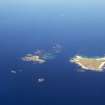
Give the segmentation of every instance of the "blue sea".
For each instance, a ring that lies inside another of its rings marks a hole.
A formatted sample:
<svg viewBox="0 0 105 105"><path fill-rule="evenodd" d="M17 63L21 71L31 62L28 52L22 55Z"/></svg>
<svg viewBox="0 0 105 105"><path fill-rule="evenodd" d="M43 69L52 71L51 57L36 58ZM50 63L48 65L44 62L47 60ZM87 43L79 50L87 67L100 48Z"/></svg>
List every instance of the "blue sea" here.
<svg viewBox="0 0 105 105"><path fill-rule="evenodd" d="M105 1L103 0L1 0L0 3L0 105L95 105L100 105L105 104L105 99L104 101L105 93L105 72L77 72L80 68L76 65L69 62L70 59L77 54L91 57L98 56L104 56L105 52ZM52 48L54 43L62 45L62 51L57 55L55 59L51 60L44 64L34 64L22 61L21 59L25 54L32 53L37 49L41 49L48 50ZM44 78L44 82L40 83L36 80L39 78ZM16 73L10 72L15 69Z"/></svg>

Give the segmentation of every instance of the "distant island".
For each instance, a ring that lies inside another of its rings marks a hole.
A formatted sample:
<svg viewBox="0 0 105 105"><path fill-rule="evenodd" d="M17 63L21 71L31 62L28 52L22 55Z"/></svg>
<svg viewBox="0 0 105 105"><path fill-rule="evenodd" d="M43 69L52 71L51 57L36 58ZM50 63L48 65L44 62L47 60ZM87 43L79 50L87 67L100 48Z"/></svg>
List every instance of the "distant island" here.
<svg viewBox="0 0 105 105"><path fill-rule="evenodd" d="M105 56L103 57L96 57L90 58L92 57L86 57L78 55L74 56L71 60L70 58L70 62L74 63L78 65L83 69L85 70L98 71L103 71L105 68Z"/></svg>

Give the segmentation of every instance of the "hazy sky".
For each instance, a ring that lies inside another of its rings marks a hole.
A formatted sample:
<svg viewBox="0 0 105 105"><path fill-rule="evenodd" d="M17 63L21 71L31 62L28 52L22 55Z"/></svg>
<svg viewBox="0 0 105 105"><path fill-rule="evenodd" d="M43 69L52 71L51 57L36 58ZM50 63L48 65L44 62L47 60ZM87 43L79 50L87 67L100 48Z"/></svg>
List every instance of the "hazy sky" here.
<svg viewBox="0 0 105 105"><path fill-rule="evenodd" d="M10 5L37 5L35 4L40 5L44 5L42 6L47 5L56 5L60 6L58 5L67 6L72 6L77 7L75 6L80 7L94 6L95 8L95 6L98 7L96 6L100 7L104 7L105 5L105 0L3 0L1 1L0 2L1 6Z"/></svg>
<svg viewBox="0 0 105 105"><path fill-rule="evenodd" d="M23 17L27 18L27 16L33 17L33 14L41 18L42 18L43 15L43 19L45 14L46 16L45 18L49 16L53 15L53 16L61 14L65 14L65 20L69 19L71 18L75 20L75 19L79 21L80 18L82 22L83 19L92 19L92 21L96 19L100 21L101 20L105 20L105 13L104 15L105 7L105 0L3 0L1 1L0 2L0 11L1 15L5 16L9 15L13 17L15 15L16 15L15 18L18 16L18 20L20 15L21 20Z"/></svg>

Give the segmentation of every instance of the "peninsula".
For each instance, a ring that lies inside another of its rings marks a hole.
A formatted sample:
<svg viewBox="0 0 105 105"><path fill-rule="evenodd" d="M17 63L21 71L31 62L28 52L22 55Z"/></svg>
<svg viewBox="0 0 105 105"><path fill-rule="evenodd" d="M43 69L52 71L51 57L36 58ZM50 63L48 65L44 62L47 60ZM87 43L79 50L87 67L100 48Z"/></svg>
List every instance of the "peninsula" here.
<svg viewBox="0 0 105 105"><path fill-rule="evenodd" d="M70 62L74 63L80 66L82 69L87 70L95 71L99 71L99 72L104 70L105 68L105 56L103 57L93 57L95 58L81 56L79 55L74 56L71 60L70 58Z"/></svg>

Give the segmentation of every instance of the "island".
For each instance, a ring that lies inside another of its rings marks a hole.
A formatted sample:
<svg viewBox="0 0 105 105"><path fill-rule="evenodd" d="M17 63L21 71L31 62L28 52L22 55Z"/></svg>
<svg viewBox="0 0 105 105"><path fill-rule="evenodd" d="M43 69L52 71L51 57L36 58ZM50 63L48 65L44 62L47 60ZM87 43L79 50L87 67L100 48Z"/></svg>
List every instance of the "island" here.
<svg viewBox="0 0 105 105"><path fill-rule="evenodd" d="M41 64L47 62L43 59L39 57L41 56L30 54L25 55L27 56L22 57L22 60L25 61L30 62L37 63Z"/></svg>
<svg viewBox="0 0 105 105"><path fill-rule="evenodd" d="M70 62L74 63L80 66L82 69L87 70L95 71L99 71L99 72L104 70L105 68L105 56L103 57L95 57L91 58L93 57L88 57L77 55L75 56L71 59L70 58Z"/></svg>

